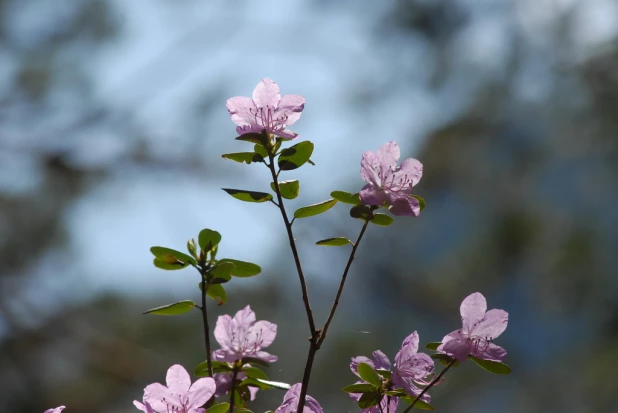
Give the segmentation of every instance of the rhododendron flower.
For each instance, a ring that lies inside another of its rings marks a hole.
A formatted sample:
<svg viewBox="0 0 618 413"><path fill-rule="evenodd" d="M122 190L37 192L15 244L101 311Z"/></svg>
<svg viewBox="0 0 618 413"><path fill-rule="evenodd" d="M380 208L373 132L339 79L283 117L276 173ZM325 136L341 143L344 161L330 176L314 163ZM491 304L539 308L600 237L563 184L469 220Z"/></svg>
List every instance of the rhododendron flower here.
<svg viewBox="0 0 618 413"><path fill-rule="evenodd" d="M255 313L251 310L250 306L246 306L245 308L237 312L233 318L228 315L219 316L214 331L215 338L222 348L213 352L214 359L218 361L231 362L247 357L257 358L269 362L273 362L277 361L278 357L270 354L261 349L267 347L274 341L277 331L277 326L271 322L265 321L256 321Z"/></svg>
<svg viewBox="0 0 618 413"><path fill-rule="evenodd" d="M305 98L298 95L286 95L281 98L279 86L269 78L263 78L254 89L252 98L241 96L228 99L226 105L232 121L238 125L236 130L239 135L250 133L261 133L264 129L267 133L284 138L295 139L297 134L286 129L286 127L293 124L300 118L305 102Z"/></svg>
<svg viewBox="0 0 618 413"><path fill-rule="evenodd" d="M139 409L148 413L202 413L206 411L202 407L214 394L216 389L215 380L209 377L205 378L201 378L192 384L188 373L181 365L173 365L168 369L166 379L167 387L159 383L154 383L149 385L144 389L143 404L134 400L134 405Z"/></svg>
<svg viewBox="0 0 618 413"><path fill-rule="evenodd" d="M422 391L414 384L429 385L428 377L432 375L435 367L433 359L425 353L418 353L419 341L419 337L416 331L415 331L404 339L400 351L396 354L394 371L391 379L394 385L403 388L409 395L416 396ZM425 394L421 399L427 402L431 401L429 395Z"/></svg>
<svg viewBox="0 0 618 413"><path fill-rule="evenodd" d="M64 406L60 406L58 407L46 410L44 413L59 413L67 407Z"/></svg>
<svg viewBox="0 0 618 413"><path fill-rule="evenodd" d="M359 364L364 363L370 366L374 369L391 370L391 364L389 358L384 353L379 350L377 350L372 353L372 358L370 359L364 356L359 356L352 358L350 365L351 372L360 377L357 370ZM362 410L363 413L379 413L388 411L395 412L398 405L398 397L390 397L385 394L379 404ZM359 393L350 393L349 395L354 401L359 401L362 395ZM367 383L364 381L360 381L356 383Z"/></svg>
<svg viewBox="0 0 618 413"><path fill-rule="evenodd" d="M470 355L486 360L503 361L507 353L502 347L493 344L493 340L505 331L508 323L508 313L500 309L494 309L487 311L487 303L485 298L482 294L477 292L466 297L461 304L460 311L463 325L461 329L454 331L443 338L442 343L437 350L450 355L459 361L463 361Z"/></svg>
<svg viewBox="0 0 618 413"><path fill-rule="evenodd" d="M282 404L275 410L275 413L296 413L298 406L301 390L301 383L298 383L291 386L284 396ZM311 396L307 395L305 398L305 404L303 409L303 413L323 413L323 410L318 401Z"/></svg>
<svg viewBox="0 0 618 413"><path fill-rule="evenodd" d="M411 188L419 182L422 176L423 166L418 160L411 158L405 159L399 167L397 164L401 154L398 144L393 141L382 145L376 154L370 151L363 153L361 164L361 176L367 183L359 193L361 201L366 205L382 207L386 204L394 215L418 216L420 212L420 205L417 199L411 197Z"/></svg>

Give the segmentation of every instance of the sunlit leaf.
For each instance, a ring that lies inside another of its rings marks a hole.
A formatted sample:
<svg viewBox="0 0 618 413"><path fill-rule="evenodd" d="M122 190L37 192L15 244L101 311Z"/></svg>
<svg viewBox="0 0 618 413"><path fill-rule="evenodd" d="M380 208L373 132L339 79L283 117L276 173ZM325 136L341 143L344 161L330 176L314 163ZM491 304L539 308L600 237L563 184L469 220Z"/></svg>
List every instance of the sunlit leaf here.
<svg viewBox="0 0 618 413"><path fill-rule="evenodd" d="M377 387L372 384L368 383L356 383L358 384L354 384L346 386L341 389L345 392L352 393L364 393L368 392L377 391Z"/></svg>
<svg viewBox="0 0 618 413"><path fill-rule="evenodd" d="M500 362L482 359L471 355L468 358L484 369L492 373L501 375L510 374L511 370L509 366L505 364Z"/></svg>
<svg viewBox="0 0 618 413"><path fill-rule="evenodd" d="M325 246L344 246L352 243L349 239L342 237L338 237L334 238L330 238L322 240L316 242L316 245Z"/></svg>
<svg viewBox="0 0 618 413"><path fill-rule="evenodd" d="M377 373L372 367L365 363L359 363L358 368L357 366L357 371L360 377L367 382L372 384L377 387L381 386L382 382L381 378Z"/></svg>
<svg viewBox="0 0 618 413"><path fill-rule="evenodd" d="M221 188L233 197L242 201L248 202L259 203L268 201L273 198L271 194L262 192L243 190L225 188Z"/></svg>
<svg viewBox="0 0 618 413"><path fill-rule="evenodd" d="M429 342L431 343L427 343L425 347L427 348L425 349L433 350L435 351L441 344L441 342Z"/></svg>
<svg viewBox="0 0 618 413"><path fill-rule="evenodd" d="M261 155L254 152L241 152L237 153L233 153L223 154L222 157L226 159L232 160L240 163L244 163L249 164L253 162L262 162L263 158Z"/></svg>
<svg viewBox="0 0 618 413"><path fill-rule="evenodd" d="M321 213L325 212L334 206L338 202L334 198L326 201L297 209L294 213L294 218L305 218L321 214Z"/></svg>
<svg viewBox="0 0 618 413"><path fill-rule="evenodd" d="M219 244L222 238L221 234L219 232L209 229L203 229L199 234L198 239L198 243L200 247L205 253L210 251Z"/></svg>
<svg viewBox="0 0 618 413"><path fill-rule="evenodd" d="M285 171L297 169L308 161L314 149L314 144L309 141L304 141L283 150L281 152L278 159L278 165L280 169Z"/></svg>
<svg viewBox="0 0 618 413"><path fill-rule="evenodd" d="M211 269L210 273L213 278L211 283L218 284L224 283L230 281L232 274L235 270L235 265L230 262L219 262Z"/></svg>
<svg viewBox="0 0 618 413"><path fill-rule="evenodd" d="M395 220L391 217L385 214L379 213L375 213L370 221L371 223L382 226L387 226L391 225L394 221Z"/></svg>
<svg viewBox="0 0 618 413"><path fill-rule="evenodd" d="M222 402L214 405L206 410L206 413L225 413L229 410L230 404L226 402Z"/></svg>
<svg viewBox="0 0 618 413"><path fill-rule="evenodd" d="M225 263L225 262L234 264L234 270L230 275L237 277L249 277L257 275L261 272L261 267L256 264L249 262L226 258L218 260L218 263Z"/></svg>
<svg viewBox="0 0 618 413"><path fill-rule="evenodd" d="M353 205L357 205L361 203L358 193L354 194L343 191L334 191L332 192L331 193L331 197L339 201L340 202Z"/></svg>
<svg viewBox="0 0 618 413"><path fill-rule="evenodd" d="M158 307L145 311L144 314L166 315L166 316L183 314L191 310L197 306L191 301L187 300L182 301L171 304Z"/></svg>
<svg viewBox="0 0 618 413"><path fill-rule="evenodd" d="M281 196L286 199L294 199L298 196L300 187L298 180L290 180L286 181L279 181L279 187L281 192ZM270 186L273 191L276 191L274 182L271 182Z"/></svg>

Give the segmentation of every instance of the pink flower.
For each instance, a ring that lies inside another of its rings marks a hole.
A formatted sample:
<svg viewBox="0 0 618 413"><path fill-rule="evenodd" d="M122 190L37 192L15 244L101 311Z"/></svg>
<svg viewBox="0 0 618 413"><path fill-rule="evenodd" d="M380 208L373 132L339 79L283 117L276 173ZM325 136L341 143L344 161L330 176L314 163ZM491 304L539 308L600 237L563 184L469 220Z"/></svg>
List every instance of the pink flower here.
<svg viewBox="0 0 618 413"><path fill-rule="evenodd" d="M233 362L241 359L245 357L257 358L270 363L278 360L277 356L269 354L261 349L269 346L274 341L277 331L277 326L271 322L265 321L256 321L255 313L251 310L250 306L246 306L245 308L237 312L233 318L228 315L219 316L214 331L215 338L222 348L213 352L214 359L218 361L229 362Z"/></svg>
<svg viewBox="0 0 618 413"><path fill-rule="evenodd" d="M419 341L419 337L416 331L404 339L400 350L395 357L395 366L392 378L393 384L404 389L410 396L417 396L422 390L418 388L415 384L419 384L425 386L429 384L427 378L432 375L435 367L433 359L426 354L422 353L418 353ZM422 398L423 401L430 402L430 396L426 393Z"/></svg>
<svg viewBox="0 0 618 413"><path fill-rule="evenodd" d="M60 406L58 407L46 410L44 413L59 413L67 407L64 406Z"/></svg>
<svg viewBox="0 0 618 413"><path fill-rule="evenodd" d="M350 366L351 371L356 375L360 377L357 370L360 363L364 363L375 369L391 371L391 364L389 358L384 353L379 350L377 350L372 353L372 358L370 359L364 356L353 357ZM398 397L390 397L385 394L379 404L362 410L362 413L379 413L388 411L395 412L398 405ZM359 401L362 395L361 393L349 393L350 398L356 401ZM367 383L364 381L360 381L356 383Z"/></svg>
<svg viewBox="0 0 618 413"><path fill-rule="evenodd" d="M508 314L505 310L495 309L487 311L486 299L482 294L477 292L470 295L463 300L460 307L460 312L463 324L462 329L457 330L445 336L437 350L450 355L459 361L463 361L470 355L483 359L495 361L503 361L507 353L503 348L493 344L493 340L505 331L508 321Z"/></svg>
<svg viewBox="0 0 618 413"><path fill-rule="evenodd" d="M364 152L361 162L361 176L367 183L359 193L361 201L366 205L379 206L388 205L391 212L395 215L419 216L420 212L420 205L417 199L411 197L411 188L419 182L422 176L423 166L418 160L411 158L405 159L400 166L396 165L400 157L400 149L396 142L392 141L383 145L376 154L370 151Z"/></svg>
<svg viewBox="0 0 618 413"><path fill-rule="evenodd" d="M275 413L296 413L298 406L301 389L301 383L296 383L285 393L282 404L275 410ZM303 409L303 413L323 413L323 410L319 403L311 396L307 395L305 398L305 404Z"/></svg>
<svg viewBox="0 0 618 413"><path fill-rule="evenodd" d="M236 130L239 135L250 133L260 133L264 130L268 133L284 138L295 139L298 135L284 128L291 125L299 119L305 103L305 98L298 95L286 95L281 98L279 86L272 80L264 77L254 90L252 98L241 96L228 99L226 105L232 121L238 125Z"/></svg>
<svg viewBox="0 0 618 413"><path fill-rule="evenodd" d="M134 405L139 409L148 413L166 413L170 412L179 413L202 413L206 411L201 407L214 395L216 388L215 382L211 377L201 378L192 384L188 373L181 365L173 365L168 369L166 380L167 387L159 383L154 383L149 385L144 389L143 404L134 400Z"/></svg>
<svg viewBox="0 0 618 413"><path fill-rule="evenodd" d="M232 385L232 372L226 372L224 373L218 373L214 374L214 378L216 385L216 390L215 397L219 397L224 395L228 393L231 389ZM247 386L250 394L250 400L254 401L259 388L251 386ZM243 372L239 372L237 375L237 380L243 380L247 375Z"/></svg>

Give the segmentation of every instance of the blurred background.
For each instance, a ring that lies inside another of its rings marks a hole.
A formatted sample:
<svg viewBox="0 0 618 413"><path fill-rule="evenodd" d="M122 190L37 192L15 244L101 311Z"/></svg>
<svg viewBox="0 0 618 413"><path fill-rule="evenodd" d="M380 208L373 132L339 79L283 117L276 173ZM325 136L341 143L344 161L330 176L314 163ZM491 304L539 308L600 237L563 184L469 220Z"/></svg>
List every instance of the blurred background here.
<svg viewBox="0 0 618 413"><path fill-rule="evenodd" d="M155 269L148 248L158 245L184 250L185 242L207 226L224 234L219 255L260 263L264 273L253 279L236 279L227 286L230 301L219 308L210 302L213 315L235 312L249 303L259 317L279 324L278 338L268 350L280 359L267 370L272 380L300 382L307 346L307 330L298 284L278 211L270 204L246 204L228 197L219 187L268 190L268 172L260 165L241 165L221 158L221 153L247 151L248 145L238 141L224 104L228 96L249 95L263 76L276 80L283 92L306 96L305 112L292 129L316 144L312 165L283 175L284 179L301 179L301 197L288 203L290 209L327 199L332 190L358 191L364 184L358 173L361 154L391 140L399 141L403 157L417 157L424 165L424 177L414 191L425 198L428 206L418 219L400 218L389 228L371 226L360 249L328 339L318 355L310 391L328 412L359 411L339 388L356 380L347 367L351 357L381 349L392 358L406 335L417 329L423 343L437 340L460 325L459 303L476 290L488 297L489 306L510 312L509 328L497 341L508 350L512 375L497 378L468 362L456 369L432 393L439 412L612 412L618 385L614 369L618 348L618 2L610 0L448 0L324 1L0 0L0 412L37 413L64 403L68 412L131 413L146 384L164 380L168 366L181 362L189 371L204 358L199 312L173 317L144 316L143 310L182 299L198 299L198 275L190 270L168 272ZM348 253L344 249L316 247L314 241L333 236L357 237L361 222L348 218L348 208L339 204L325 215L294 223L317 321L323 324ZM279 406L283 392L262 392L253 409L258 412Z"/></svg>

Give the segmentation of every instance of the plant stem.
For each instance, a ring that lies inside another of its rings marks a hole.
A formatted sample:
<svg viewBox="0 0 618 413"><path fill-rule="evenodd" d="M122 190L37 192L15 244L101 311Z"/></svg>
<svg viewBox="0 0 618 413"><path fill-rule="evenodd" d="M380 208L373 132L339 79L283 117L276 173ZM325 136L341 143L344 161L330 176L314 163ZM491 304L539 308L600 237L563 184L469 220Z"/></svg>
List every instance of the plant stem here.
<svg viewBox="0 0 618 413"><path fill-rule="evenodd" d="M363 226L357 239L353 246L352 250L344 271L337 294L333 303L330 313L326 322L323 329L317 344L317 349L319 349L325 339L328 330L331 323L333 319L338 306L339 300L342 294L345 283L349 270L354 259L359 244L367 228L369 221L365 221Z"/></svg>
<svg viewBox="0 0 618 413"><path fill-rule="evenodd" d="M236 382L238 371L237 367L235 365L232 376L232 380L230 394L230 403L229 412L232 413L234 409L234 399L236 387Z"/></svg>
<svg viewBox="0 0 618 413"><path fill-rule="evenodd" d="M206 298L206 293L208 288L210 284L204 281L204 272L200 270L201 278L201 299L202 303L201 308L204 329L205 339L206 357L208 369L208 373L210 377L213 377L212 365L211 356L211 350L209 332L208 315L207 311Z"/></svg>
<svg viewBox="0 0 618 413"><path fill-rule="evenodd" d="M433 379L422 391L413 401L403 413L408 413L414 406L421 397L424 396L427 391L438 382L449 369L453 366L457 359L453 359L443 370L440 374Z"/></svg>
<svg viewBox="0 0 618 413"><path fill-rule="evenodd" d="M320 331L316 330L315 323L308 297L306 282L292 230L292 225L289 220L285 209L278 181L278 172L275 170L274 155L269 149L269 158L270 162L268 166L271 173L278 201L278 207L281 213L285 226L300 282L302 293L302 298L307 316L309 326L311 335L310 342L310 346L305 367L297 411L302 412L304 407L312 367L316 352L318 348L317 343L320 336Z"/></svg>

